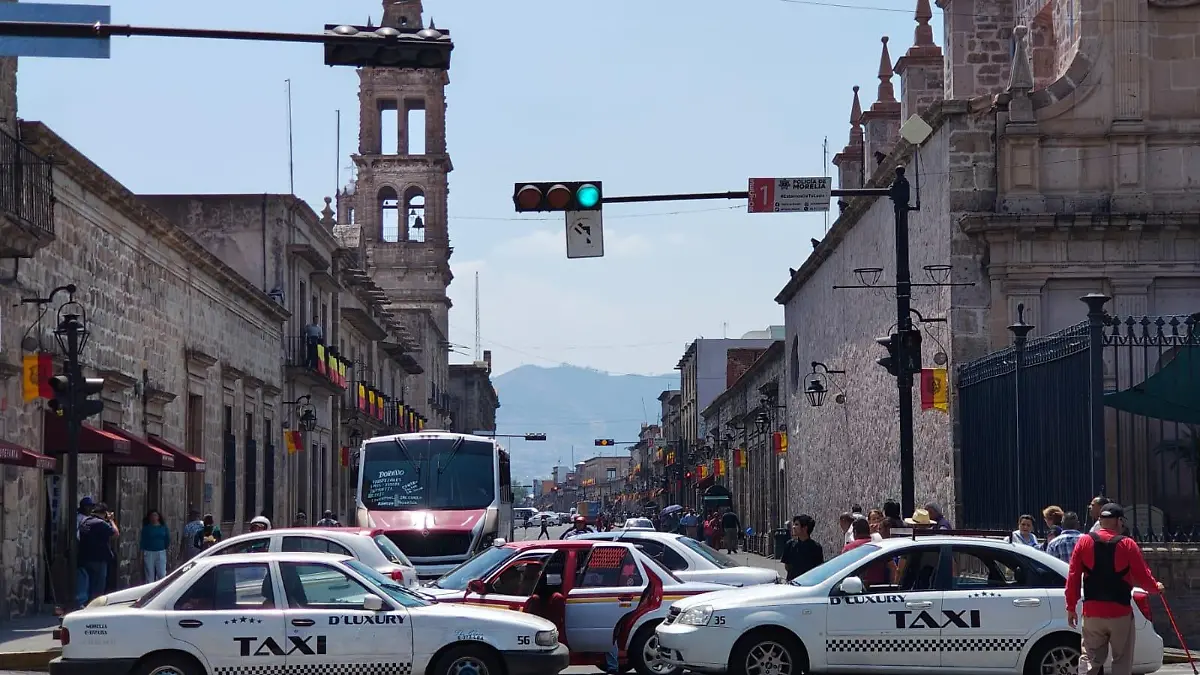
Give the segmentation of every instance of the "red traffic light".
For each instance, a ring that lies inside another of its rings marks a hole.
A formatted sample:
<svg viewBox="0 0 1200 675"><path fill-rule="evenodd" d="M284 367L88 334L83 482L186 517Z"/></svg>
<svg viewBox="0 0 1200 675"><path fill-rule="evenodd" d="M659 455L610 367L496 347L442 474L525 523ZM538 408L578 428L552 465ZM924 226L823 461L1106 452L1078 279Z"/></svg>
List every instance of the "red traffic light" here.
<svg viewBox="0 0 1200 675"><path fill-rule="evenodd" d="M547 205L552 209L557 210L565 210L572 201L572 191L566 186L562 184L556 184L549 189L546 196Z"/></svg>
<svg viewBox="0 0 1200 675"><path fill-rule="evenodd" d="M685 478L690 479L692 478L692 472L688 471L690 472L686 472L685 477Z"/></svg>
<svg viewBox="0 0 1200 675"><path fill-rule="evenodd" d="M517 196L517 203L519 210L533 210L538 208L542 200L542 192L536 185L526 185L519 189Z"/></svg>

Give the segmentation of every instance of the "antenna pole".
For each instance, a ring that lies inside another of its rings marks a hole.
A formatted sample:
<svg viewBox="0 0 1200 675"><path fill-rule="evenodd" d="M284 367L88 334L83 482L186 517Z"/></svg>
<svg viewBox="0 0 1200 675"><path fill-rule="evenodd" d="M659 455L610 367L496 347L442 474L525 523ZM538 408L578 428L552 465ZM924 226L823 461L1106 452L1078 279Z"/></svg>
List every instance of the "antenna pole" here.
<svg viewBox="0 0 1200 675"><path fill-rule="evenodd" d="M337 196L340 189L340 159L341 153L340 146L341 124L341 119L340 108L336 112L336 129L335 152L335 186L334 195Z"/></svg>
<svg viewBox="0 0 1200 675"><path fill-rule="evenodd" d="M294 174L294 150L293 127L292 102L292 92L291 79L285 80L287 96L287 120L288 142L289 168L289 193L295 195Z"/></svg>
<svg viewBox="0 0 1200 675"><path fill-rule="evenodd" d="M483 359L481 345L481 325L480 314L479 273L477 270L475 273L475 360L479 361Z"/></svg>
<svg viewBox="0 0 1200 675"><path fill-rule="evenodd" d="M826 135L823 141L822 150L823 148L823 175L828 175L828 139ZM829 226L829 212L827 209L824 213L824 220L825 234L828 234Z"/></svg>

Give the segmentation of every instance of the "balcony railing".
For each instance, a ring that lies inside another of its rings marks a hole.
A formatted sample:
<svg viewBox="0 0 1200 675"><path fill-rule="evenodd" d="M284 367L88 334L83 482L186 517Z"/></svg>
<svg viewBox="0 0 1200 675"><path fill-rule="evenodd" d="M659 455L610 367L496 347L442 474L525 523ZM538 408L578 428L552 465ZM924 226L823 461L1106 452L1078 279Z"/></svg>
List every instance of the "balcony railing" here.
<svg viewBox="0 0 1200 675"><path fill-rule="evenodd" d="M55 234L54 219L54 192L52 163L34 152L6 132L0 130L0 212L30 227L51 235Z"/></svg>
<svg viewBox="0 0 1200 675"><path fill-rule="evenodd" d="M327 384L337 391L345 390L349 384L353 369L350 361L341 357L334 348L329 348L321 344L310 344L306 337L288 337L285 344L285 365L291 368L302 370L310 376Z"/></svg>

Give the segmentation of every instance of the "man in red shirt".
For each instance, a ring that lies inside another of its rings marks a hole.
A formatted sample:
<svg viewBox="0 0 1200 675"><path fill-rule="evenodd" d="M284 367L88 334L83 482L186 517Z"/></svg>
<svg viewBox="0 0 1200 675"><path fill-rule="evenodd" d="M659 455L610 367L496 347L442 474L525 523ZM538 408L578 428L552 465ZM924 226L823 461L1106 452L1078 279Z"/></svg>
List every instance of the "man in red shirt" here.
<svg viewBox="0 0 1200 675"><path fill-rule="evenodd" d="M1135 633L1133 621L1132 592L1135 586L1155 595L1165 587L1155 580L1144 559L1140 548L1135 541L1120 534L1123 509L1114 502L1103 506L1099 514L1099 529L1079 538L1071 556L1065 592L1068 623L1073 629L1079 622L1076 608L1083 590L1082 652L1079 664L1081 674L1099 675L1111 649L1112 661L1111 675L1127 675L1131 673L1134 651Z"/></svg>

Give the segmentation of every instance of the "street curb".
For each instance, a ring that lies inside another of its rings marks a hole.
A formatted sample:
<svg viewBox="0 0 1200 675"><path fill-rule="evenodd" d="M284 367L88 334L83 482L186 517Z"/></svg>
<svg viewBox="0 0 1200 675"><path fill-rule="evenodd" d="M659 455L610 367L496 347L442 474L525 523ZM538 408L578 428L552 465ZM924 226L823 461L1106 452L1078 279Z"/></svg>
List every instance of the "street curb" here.
<svg viewBox="0 0 1200 675"><path fill-rule="evenodd" d="M51 660L61 655L61 647L40 651L14 652L0 652L0 670L33 671L44 671L48 669L48 665Z"/></svg>

